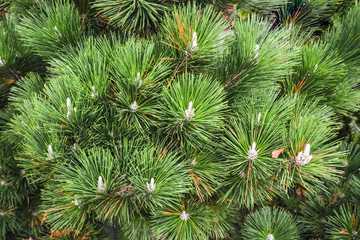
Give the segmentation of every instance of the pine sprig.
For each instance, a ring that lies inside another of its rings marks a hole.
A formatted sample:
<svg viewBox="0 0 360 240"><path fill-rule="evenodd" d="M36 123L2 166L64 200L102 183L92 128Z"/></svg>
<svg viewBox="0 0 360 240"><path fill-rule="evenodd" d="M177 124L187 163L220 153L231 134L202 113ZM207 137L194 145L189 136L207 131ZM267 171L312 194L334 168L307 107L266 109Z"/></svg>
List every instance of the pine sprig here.
<svg viewBox="0 0 360 240"><path fill-rule="evenodd" d="M245 205L247 207L254 207L255 204L260 204L266 200L271 200L274 194L278 192L277 185L273 180L277 178L274 174L280 166L282 160L277 157L272 156L274 151L282 151L284 146L282 142L278 137L286 132L285 125L290 116L289 108L291 103L289 99L281 99L276 102L277 92L264 92L257 96L257 95L238 101L234 107L235 116L230 119L225 130L221 151L226 163L225 171L229 173L226 180L227 192L221 197L222 201L228 201L235 204Z"/></svg>
<svg viewBox="0 0 360 240"><path fill-rule="evenodd" d="M2 16L2 20L0 23L0 99L5 100L10 89L16 81L31 71L34 72L39 72L44 71L44 67L42 62L40 58L36 56L31 52L31 48L25 46L23 42L20 40L20 36L18 23L18 19L14 15L10 14L5 14L7 15Z"/></svg>
<svg viewBox="0 0 360 240"><path fill-rule="evenodd" d="M330 106L338 113L343 114L347 114L348 112L357 110L356 104L359 98L359 92L356 80L348 67L349 67L344 59L332 48L324 41L319 41L312 44L306 45L301 48L302 56L302 63L295 67L295 74L291 75L284 80L284 90L289 94L294 96L303 95L310 100L314 98L322 104Z"/></svg>
<svg viewBox="0 0 360 240"><path fill-rule="evenodd" d="M217 235L219 230L214 222L212 221L216 219L222 221L225 219L219 219L213 210L205 204L201 204L197 202L189 201L184 201L174 206L163 209L159 209L156 214L153 220L153 227L155 234L157 238L184 239L204 239L208 234ZM220 227L223 223L221 221Z"/></svg>
<svg viewBox="0 0 360 240"><path fill-rule="evenodd" d="M278 239L282 240L289 239L297 239L298 233L297 223L293 216L288 212L280 208L276 208L264 207L251 214L247 217L242 230L242 237L245 239L262 239L267 240Z"/></svg>
<svg viewBox="0 0 360 240"><path fill-rule="evenodd" d="M192 146L200 146L201 142L209 141L222 124L223 114L225 109L224 92L216 81L207 76L201 75L185 74L178 77L168 90L164 88L162 94L161 105L159 114L159 118L162 122L160 129L171 139L177 140L182 144L188 143Z"/></svg>
<svg viewBox="0 0 360 240"><path fill-rule="evenodd" d="M289 125L288 131L284 136L283 142L286 144L284 152L283 170L280 174L281 184L285 186L286 191L290 185L298 184L304 187L308 188L308 184L322 181L323 178L331 180L335 180L337 175L342 172L336 169L341 165L339 157L342 153L335 151L339 144L334 138L336 129L335 120L331 111L325 107L320 108L314 103L305 103L304 100L298 99L293 106L293 115ZM331 125L332 131L329 131ZM328 139L334 139L331 141Z"/></svg>
<svg viewBox="0 0 360 240"><path fill-rule="evenodd" d="M169 63L163 61L156 51L154 42L148 41L137 41L133 38L130 38L129 41L119 48L113 55L113 63L111 73L114 80L114 89L115 105L119 113L124 128L135 128L138 132L143 132L153 126L158 124L153 119L158 116L158 109L157 102L163 80L170 75L170 67Z"/></svg>
<svg viewBox="0 0 360 240"><path fill-rule="evenodd" d="M216 75L223 83L226 89L231 93L230 97L234 97L247 91L251 88L260 88L264 86L272 87L276 87L280 79L288 74L291 69L296 63L296 59L298 51L290 49L289 37L290 33L286 29L277 28L271 31L272 27L272 22L266 19L251 14L248 18L236 20L234 24L233 34L235 38L230 51L222 60L218 65L216 71Z"/></svg>
<svg viewBox="0 0 360 240"><path fill-rule="evenodd" d="M98 11L98 15L107 18L110 24L112 24L123 31L126 32L141 34L147 34L150 32L155 31L160 24L163 18L163 16L169 9L172 5L179 0L168 0L160 2L156 0L147 0L129 1L123 0L119 1L111 0L92 0L92 7Z"/></svg>
<svg viewBox="0 0 360 240"><path fill-rule="evenodd" d="M350 205L344 205L340 207L339 211L336 211L334 216L329 217L329 231L330 231L332 235L331 239L357 239L359 236L360 229L360 225L359 218L360 220L359 212L356 206L354 207Z"/></svg>
<svg viewBox="0 0 360 240"><path fill-rule="evenodd" d="M175 75L179 72L207 72L215 67L215 63L224 52L226 52L229 36L226 31L227 26L225 22L212 6L202 7L190 2L188 4L179 7L175 7L172 12L166 14L161 29L161 41L167 54L165 59L173 61L176 66L168 85L169 87Z"/></svg>
<svg viewBox="0 0 360 240"><path fill-rule="evenodd" d="M48 60L52 57L61 55L65 50L64 48L68 46L73 46L82 38L82 28L78 11L75 9L74 5L68 2L68 0L57 0L52 2L40 1L35 9L22 19L19 29L21 37L25 44L27 46L31 48L40 56L47 60Z"/></svg>
<svg viewBox="0 0 360 240"><path fill-rule="evenodd" d="M61 174L57 177L61 191L53 190L48 195L49 202L53 199L63 200L63 204L55 203L55 206L64 206L62 207L48 207L45 211L56 229L61 229L65 227L70 229L77 228L81 229L86 220L83 216L95 207L97 209L93 214L103 221L108 220L113 223L117 222L128 221L134 217L132 213L134 210L139 214L147 214L156 207L172 204L187 191L187 179L176 154L169 154L163 151L161 155L157 155L156 151L152 148L146 148L142 150L136 149L137 143L124 140L121 152L115 149L115 155L113 156L110 151L98 149L92 149L85 153L80 153L75 159L76 163L71 167L67 165L60 169ZM69 219L58 218L59 213L53 212L50 217L52 209L63 212L66 211L69 216ZM55 198L51 195L60 194L64 196Z"/></svg>

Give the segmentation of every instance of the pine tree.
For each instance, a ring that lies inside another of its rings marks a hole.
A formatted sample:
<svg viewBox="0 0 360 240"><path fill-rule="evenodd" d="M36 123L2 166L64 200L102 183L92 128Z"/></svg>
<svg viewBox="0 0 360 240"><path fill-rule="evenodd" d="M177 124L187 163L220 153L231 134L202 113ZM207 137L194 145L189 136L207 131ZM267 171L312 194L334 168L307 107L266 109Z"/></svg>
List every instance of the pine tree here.
<svg viewBox="0 0 360 240"><path fill-rule="evenodd" d="M356 0L307 1L303 0L225 0L135 0L5 0L0 3L0 227L0 239L127 239L131 240L174 239L229 239L360 239L359 211L360 187L359 105L360 49L360 3Z"/></svg>

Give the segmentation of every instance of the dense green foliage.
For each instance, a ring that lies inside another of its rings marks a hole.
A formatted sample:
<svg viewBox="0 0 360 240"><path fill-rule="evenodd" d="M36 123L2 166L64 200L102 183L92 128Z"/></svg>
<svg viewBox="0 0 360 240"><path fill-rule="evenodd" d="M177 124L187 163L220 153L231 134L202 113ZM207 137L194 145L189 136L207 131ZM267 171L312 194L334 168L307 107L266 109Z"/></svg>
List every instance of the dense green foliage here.
<svg viewBox="0 0 360 240"><path fill-rule="evenodd" d="M360 90L360 6L357 0L296 0L290 1L270 0L161 0L2 0L0 5L0 239L119 239L140 240L273 239L360 239L360 148L359 144Z"/></svg>

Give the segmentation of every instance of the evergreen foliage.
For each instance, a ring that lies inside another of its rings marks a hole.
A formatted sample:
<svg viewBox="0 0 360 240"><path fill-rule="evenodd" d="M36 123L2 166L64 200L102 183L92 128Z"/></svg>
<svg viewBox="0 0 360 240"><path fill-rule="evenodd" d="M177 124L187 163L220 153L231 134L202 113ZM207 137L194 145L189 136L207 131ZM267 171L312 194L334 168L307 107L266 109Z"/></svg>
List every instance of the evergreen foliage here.
<svg viewBox="0 0 360 240"><path fill-rule="evenodd" d="M295 58L298 54L298 50L290 48L291 44L289 41L289 30L277 28L271 31L272 25L271 21L251 14L248 18L244 19L235 20L233 30L227 30L230 32L226 35L234 35L234 39L230 47L229 51L219 63L216 72L217 78L223 82L225 88L229 89L230 97L233 93L235 95L242 94L252 88L257 88L263 86L276 87L281 79L290 73L292 68L296 62Z"/></svg>
<svg viewBox="0 0 360 240"><path fill-rule="evenodd" d="M250 214L245 221L244 226L242 232L242 237L245 239L262 239L266 240L273 239L297 239L298 234L298 230L297 223L293 216L289 213L281 209L276 208L264 207L262 209Z"/></svg>
<svg viewBox="0 0 360 240"><path fill-rule="evenodd" d="M31 47L36 54L42 57L46 60L59 54L68 46L72 46L78 42L82 35L81 32L81 24L79 14L74 5L69 3L67 0L57 0L48 2L44 1L39 1L34 11L29 11L27 15L22 20L19 29L20 34L25 46Z"/></svg>
<svg viewBox="0 0 360 240"><path fill-rule="evenodd" d="M360 228L359 223L359 214L356 206L355 208L348 206L344 205L340 207L339 211L335 211L335 212L334 216L330 217L329 230L331 231L332 235L332 239L357 239L359 236L359 232Z"/></svg>
<svg viewBox="0 0 360 240"><path fill-rule="evenodd" d="M112 24L123 31L127 31L141 33L146 33L150 31L154 31L159 25L165 12L175 3L178 1L174 0L167 0L163 1L151 0L147 0L129 1L123 0L119 1L113 0L94 0L92 3L93 8L97 10L100 15L107 18L110 24Z"/></svg>
<svg viewBox="0 0 360 240"><path fill-rule="evenodd" d="M128 239L132 240L173 239L228 239L360 239L359 215L360 183L359 109L360 49L360 4L353 0L310 1L200 0L123 0L3 0L0 5L0 239Z"/></svg>
<svg viewBox="0 0 360 240"><path fill-rule="evenodd" d="M1 78L0 83L0 100L5 101L8 92L13 85L15 81L19 79L23 76L28 72L41 72L45 70L44 66L40 58L35 55L31 50L31 48L25 46L23 42L20 40L20 36L18 24L18 19L13 15L4 15L0 24L0 74ZM0 104L1 107L4 104Z"/></svg>

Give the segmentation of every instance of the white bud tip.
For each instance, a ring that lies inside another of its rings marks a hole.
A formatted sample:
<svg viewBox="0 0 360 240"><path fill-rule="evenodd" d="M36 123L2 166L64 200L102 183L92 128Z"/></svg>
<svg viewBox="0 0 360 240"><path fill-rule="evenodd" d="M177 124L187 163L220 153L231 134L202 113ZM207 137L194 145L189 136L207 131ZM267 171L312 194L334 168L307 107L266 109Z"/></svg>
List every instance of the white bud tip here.
<svg viewBox="0 0 360 240"><path fill-rule="evenodd" d="M192 166L196 166L197 162L196 161L196 157L194 157L194 158L191 162Z"/></svg>
<svg viewBox="0 0 360 240"><path fill-rule="evenodd" d="M72 147L72 150L76 152L77 150L77 146L75 142Z"/></svg>
<svg viewBox="0 0 360 240"><path fill-rule="evenodd" d="M48 147L48 155L47 153L48 158L53 158L54 157L52 147L50 144Z"/></svg>
<svg viewBox="0 0 360 240"><path fill-rule="evenodd" d="M197 49L197 33L195 32L193 32L193 36L192 41L193 47L196 47Z"/></svg>
<svg viewBox="0 0 360 240"><path fill-rule="evenodd" d="M188 109L191 110L192 108L193 102L191 100L189 103Z"/></svg>
<svg viewBox="0 0 360 240"><path fill-rule="evenodd" d="M81 201L79 200L75 197L75 199L71 202L75 204L73 205L79 206L80 209L80 207Z"/></svg>
<svg viewBox="0 0 360 240"><path fill-rule="evenodd" d="M185 120L192 120L190 119L194 118L195 114L194 112L195 110L193 107L192 109L193 103L191 100L189 103L188 109L185 110Z"/></svg>
<svg viewBox="0 0 360 240"><path fill-rule="evenodd" d="M267 240L275 240L275 238L273 234L267 234L266 239Z"/></svg>
<svg viewBox="0 0 360 240"><path fill-rule="evenodd" d="M304 153L305 156L309 156L310 154L310 144L306 144L305 148Z"/></svg>
<svg viewBox="0 0 360 240"><path fill-rule="evenodd" d="M147 181L146 184L148 193L150 193L154 191L156 187L156 182L155 184L154 178L151 178L150 185Z"/></svg>
<svg viewBox="0 0 360 240"><path fill-rule="evenodd" d="M313 71L314 72L317 70L318 66L318 64L316 64Z"/></svg>
<svg viewBox="0 0 360 240"><path fill-rule="evenodd" d="M67 98L67 107L70 108L71 108L71 99L69 98Z"/></svg>
<svg viewBox="0 0 360 240"><path fill-rule="evenodd" d="M105 191L106 185L107 184L103 182L102 176L99 176L98 181L98 190L101 192Z"/></svg>
<svg viewBox="0 0 360 240"><path fill-rule="evenodd" d="M195 32L193 32L191 47L191 52L195 52L198 48L197 39L197 33ZM186 52L187 54L187 51Z"/></svg>
<svg viewBox="0 0 360 240"><path fill-rule="evenodd" d="M257 158L258 154L258 152L260 151L256 150L256 143L254 142L253 141L252 146L249 146L249 151L247 153L248 159L251 161Z"/></svg>
<svg viewBox="0 0 360 240"><path fill-rule="evenodd" d="M182 211L180 214L180 216L181 220L185 221L189 219L190 217L190 216L186 211Z"/></svg>
<svg viewBox="0 0 360 240"><path fill-rule="evenodd" d="M298 152L298 154L295 158L295 163L299 164L300 166L304 166L308 164L312 158L314 156L310 155L310 144L306 144L304 151Z"/></svg>
<svg viewBox="0 0 360 240"><path fill-rule="evenodd" d="M193 44L197 44L197 33L195 32L193 32L192 40Z"/></svg>
<svg viewBox="0 0 360 240"><path fill-rule="evenodd" d="M136 101L134 101L130 106L130 111L135 112L138 108L139 107Z"/></svg>

